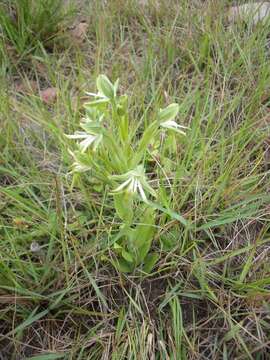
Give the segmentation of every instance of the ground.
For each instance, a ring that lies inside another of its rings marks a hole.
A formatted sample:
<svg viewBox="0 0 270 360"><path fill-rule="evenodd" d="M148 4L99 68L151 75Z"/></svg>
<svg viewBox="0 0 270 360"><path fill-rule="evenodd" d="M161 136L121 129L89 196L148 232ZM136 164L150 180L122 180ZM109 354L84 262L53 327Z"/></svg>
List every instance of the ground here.
<svg viewBox="0 0 270 360"><path fill-rule="evenodd" d="M62 23L58 38L23 50L1 36L0 146L0 359L114 359L175 359L270 359L270 290L269 239L270 83L269 22L252 26L246 23L229 24L225 14L232 1L217 2L194 0L141 2L122 0L98 1L82 1L67 23ZM143 272L140 266L130 273L121 272L108 260L115 255L110 241L119 228L120 219L114 211L112 197L93 183L89 173L80 174L75 181L71 172L72 157L69 150L74 150L75 144L64 135L75 133L84 114L83 104L89 99L85 92L96 92L96 77L104 73L113 81L120 79L119 93L129 95L129 115L133 128L151 123L160 109L171 103L178 103L180 107L177 121L189 128L186 136L173 138L175 153L168 160L161 151L154 160L160 165L161 183L157 184L149 171L147 175L156 191L161 190L160 203L167 212L157 211L155 237L151 248L160 256L150 273ZM184 226L175 214L181 215L190 225Z"/></svg>

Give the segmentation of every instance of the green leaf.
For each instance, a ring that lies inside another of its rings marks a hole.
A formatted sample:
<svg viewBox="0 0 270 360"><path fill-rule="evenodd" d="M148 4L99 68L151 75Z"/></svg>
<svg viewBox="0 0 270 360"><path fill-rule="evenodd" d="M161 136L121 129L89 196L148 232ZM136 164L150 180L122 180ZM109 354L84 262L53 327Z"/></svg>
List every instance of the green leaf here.
<svg viewBox="0 0 270 360"><path fill-rule="evenodd" d="M114 204L117 215L126 223L131 223L133 218L133 202L132 197L125 193L119 193L114 195Z"/></svg>
<svg viewBox="0 0 270 360"><path fill-rule="evenodd" d="M116 241L113 245L114 249L118 250L121 249L122 250L123 249L121 245L119 245Z"/></svg>
<svg viewBox="0 0 270 360"><path fill-rule="evenodd" d="M150 273L155 265L159 258L159 254L157 253L149 253L146 257L144 261L143 271L147 273Z"/></svg>
<svg viewBox="0 0 270 360"><path fill-rule="evenodd" d="M144 131L138 146L137 151L133 156L132 159L133 166L135 166L140 162L148 148L149 145L154 138L157 132L159 125L157 121L155 121L149 125Z"/></svg>
<svg viewBox="0 0 270 360"><path fill-rule="evenodd" d="M149 201L148 202L148 203L151 207L160 211L163 213L167 214L169 216L173 219L179 221L182 225L187 226L185 227L191 226L190 222L184 218L184 217L170 209L167 209L163 207L159 204Z"/></svg>
<svg viewBox="0 0 270 360"><path fill-rule="evenodd" d="M116 255L121 255L121 253L123 249L123 247L116 242L113 244L113 248Z"/></svg>
<svg viewBox="0 0 270 360"><path fill-rule="evenodd" d="M80 124L81 128L87 132L91 134L99 134L103 131L101 123L98 121L88 121L84 123L82 123Z"/></svg>
<svg viewBox="0 0 270 360"><path fill-rule="evenodd" d="M90 103L88 102L83 105L85 109L86 115L87 122L88 121L95 121L93 122L99 121L102 116L102 112L101 112L95 107L91 106L91 101ZM107 103L107 102L108 101L104 102ZM90 104L90 106L87 105Z"/></svg>
<svg viewBox="0 0 270 360"><path fill-rule="evenodd" d="M123 258L130 263L133 263L134 261L134 260L131 254L125 250L123 248L121 253Z"/></svg>
<svg viewBox="0 0 270 360"><path fill-rule="evenodd" d="M128 109L128 97L127 95L123 95L119 97L118 104L122 109L124 113L126 113Z"/></svg>
<svg viewBox="0 0 270 360"><path fill-rule="evenodd" d="M121 258L120 259L114 260L110 260L110 261L115 268L119 271L123 273L129 273L133 271L134 269L134 265L125 260L126 259Z"/></svg>
<svg viewBox="0 0 270 360"><path fill-rule="evenodd" d="M131 235L131 243L133 248L136 253L137 264L141 263L149 252L151 246L155 231L154 223L155 221L155 217L153 209L148 208L143 215L141 219L141 223L137 225L136 229Z"/></svg>
<svg viewBox="0 0 270 360"><path fill-rule="evenodd" d="M98 79L97 77L97 83L96 81L97 87L98 89L101 94L110 99L113 99L115 96L115 88L114 86L107 77L108 76L103 75L99 75ZM116 84L116 90L117 88L117 82Z"/></svg>
<svg viewBox="0 0 270 360"><path fill-rule="evenodd" d="M119 86L119 79L117 79L114 84L113 86L114 88L114 97L116 97L118 88Z"/></svg>
<svg viewBox="0 0 270 360"><path fill-rule="evenodd" d="M161 109L159 113L159 119L161 122L170 121L168 120L173 120L177 115L179 111L179 105L176 103L172 103L164 109Z"/></svg>

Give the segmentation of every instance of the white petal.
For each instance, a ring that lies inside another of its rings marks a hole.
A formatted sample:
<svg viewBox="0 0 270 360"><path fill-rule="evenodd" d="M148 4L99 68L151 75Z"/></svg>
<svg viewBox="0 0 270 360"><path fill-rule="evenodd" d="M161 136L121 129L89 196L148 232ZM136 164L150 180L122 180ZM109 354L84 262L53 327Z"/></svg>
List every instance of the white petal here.
<svg viewBox="0 0 270 360"><path fill-rule="evenodd" d="M68 138L73 139L83 139L87 137L89 135L86 132L78 131L76 132L72 135L64 135Z"/></svg>
<svg viewBox="0 0 270 360"><path fill-rule="evenodd" d="M129 186L128 186L127 190L129 193L133 193L136 192L136 182L134 178L131 178L131 181Z"/></svg>
<svg viewBox="0 0 270 360"><path fill-rule="evenodd" d="M104 99L108 99L105 95L99 92L98 93L86 92L87 95L95 97Z"/></svg>
<svg viewBox="0 0 270 360"><path fill-rule="evenodd" d="M98 135L97 137L96 135L95 143L93 149L93 151L96 151L103 138L103 135Z"/></svg>
<svg viewBox="0 0 270 360"><path fill-rule="evenodd" d="M131 181L131 179L128 179L119 186L117 188L112 191L114 192L119 192L125 188Z"/></svg>
<svg viewBox="0 0 270 360"><path fill-rule="evenodd" d="M136 179L134 179L134 193L137 192L139 185L139 181Z"/></svg>
<svg viewBox="0 0 270 360"><path fill-rule="evenodd" d="M138 182L138 186L139 192L144 202L147 202L148 201L142 186L140 182Z"/></svg>
<svg viewBox="0 0 270 360"><path fill-rule="evenodd" d="M185 129L189 129L188 127L181 125L177 123L175 122L177 121L171 120L161 123L161 126L166 127L172 127Z"/></svg>
<svg viewBox="0 0 270 360"><path fill-rule="evenodd" d="M87 95L96 97L99 95L97 93L87 92L85 92Z"/></svg>
<svg viewBox="0 0 270 360"><path fill-rule="evenodd" d="M178 124L177 123L177 128L180 128L188 130L191 129L189 127Z"/></svg>
<svg viewBox="0 0 270 360"><path fill-rule="evenodd" d="M161 123L161 126L170 128L172 127L176 127L179 125L173 120L168 120L168 121Z"/></svg>
<svg viewBox="0 0 270 360"><path fill-rule="evenodd" d="M84 152L85 152L90 145L95 141L96 137L94 136L88 135L86 139L85 137L85 141L84 139L79 145L83 153Z"/></svg>
<svg viewBox="0 0 270 360"><path fill-rule="evenodd" d="M174 121L173 120L169 120L169 121L164 122L160 124L162 127L170 129L178 132L184 135L186 135L186 133L182 130L180 129L186 129L186 127L178 124Z"/></svg>

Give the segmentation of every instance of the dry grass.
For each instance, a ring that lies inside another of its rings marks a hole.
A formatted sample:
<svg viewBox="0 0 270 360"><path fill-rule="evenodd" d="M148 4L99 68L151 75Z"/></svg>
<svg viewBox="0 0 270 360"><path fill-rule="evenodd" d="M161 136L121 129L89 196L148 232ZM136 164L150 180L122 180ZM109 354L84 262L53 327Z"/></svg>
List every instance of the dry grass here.
<svg viewBox="0 0 270 360"><path fill-rule="evenodd" d="M252 29L240 24L228 29L225 17L225 4L197 1L162 1L143 6L133 1L112 0L107 2L93 1L84 3L79 17L90 25L84 44L69 43L65 49L55 47L53 52L41 51L30 56L27 64L15 64L6 56L1 68L2 84L0 93L0 359L27 359L42 354L44 359L132 359L267 359L270 353L269 332L270 325L269 302L269 117L269 50L266 45L269 32L269 25ZM76 187L71 188L70 166L69 145L63 134L74 132L78 127L86 91L94 90L96 75L105 73L114 80L119 77L122 83L120 90L132 96L131 118L136 122L148 107L150 121L157 108L173 101L180 102L180 121L191 128L188 138L177 145L177 156L163 167L171 182L170 193L166 195L168 207L188 219L193 225L187 230L177 221L160 214L157 223L158 232L153 247L159 252L160 258L151 274L120 274L101 258L112 254L109 242L116 220L109 200L90 186L88 175L82 175ZM57 100L51 104L44 104L40 99L40 90L54 86L57 90ZM37 242L42 249L34 253L29 250L33 242ZM15 86L15 81L29 84L21 92ZM38 89L32 89L30 81L34 81Z"/></svg>

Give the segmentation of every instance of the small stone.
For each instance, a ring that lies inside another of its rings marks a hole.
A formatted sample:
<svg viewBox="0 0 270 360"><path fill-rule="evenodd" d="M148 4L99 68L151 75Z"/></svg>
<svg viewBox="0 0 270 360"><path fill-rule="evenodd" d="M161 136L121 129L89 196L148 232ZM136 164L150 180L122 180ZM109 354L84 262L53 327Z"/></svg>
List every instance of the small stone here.
<svg viewBox="0 0 270 360"><path fill-rule="evenodd" d="M35 253L40 252L41 248L39 244L38 243L34 241L34 242L31 243L30 248L31 252Z"/></svg>
<svg viewBox="0 0 270 360"><path fill-rule="evenodd" d="M78 24L71 30L71 35L75 42L76 42L79 44L83 43L86 37L88 28L89 26L86 22L82 22Z"/></svg>
<svg viewBox="0 0 270 360"><path fill-rule="evenodd" d="M55 102L57 95L57 89L53 87L52 87L45 89L40 92L40 96L43 102L47 104L53 104L51 103Z"/></svg>
<svg viewBox="0 0 270 360"><path fill-rule="evenodd" d="M228 19L230 23L233 23L239 21L249 21L254 25L255 25L260 22L266 22L270 15L270 2L257 2L253 3L247 3L242 5L230 7L228 14Z"/></svg>

